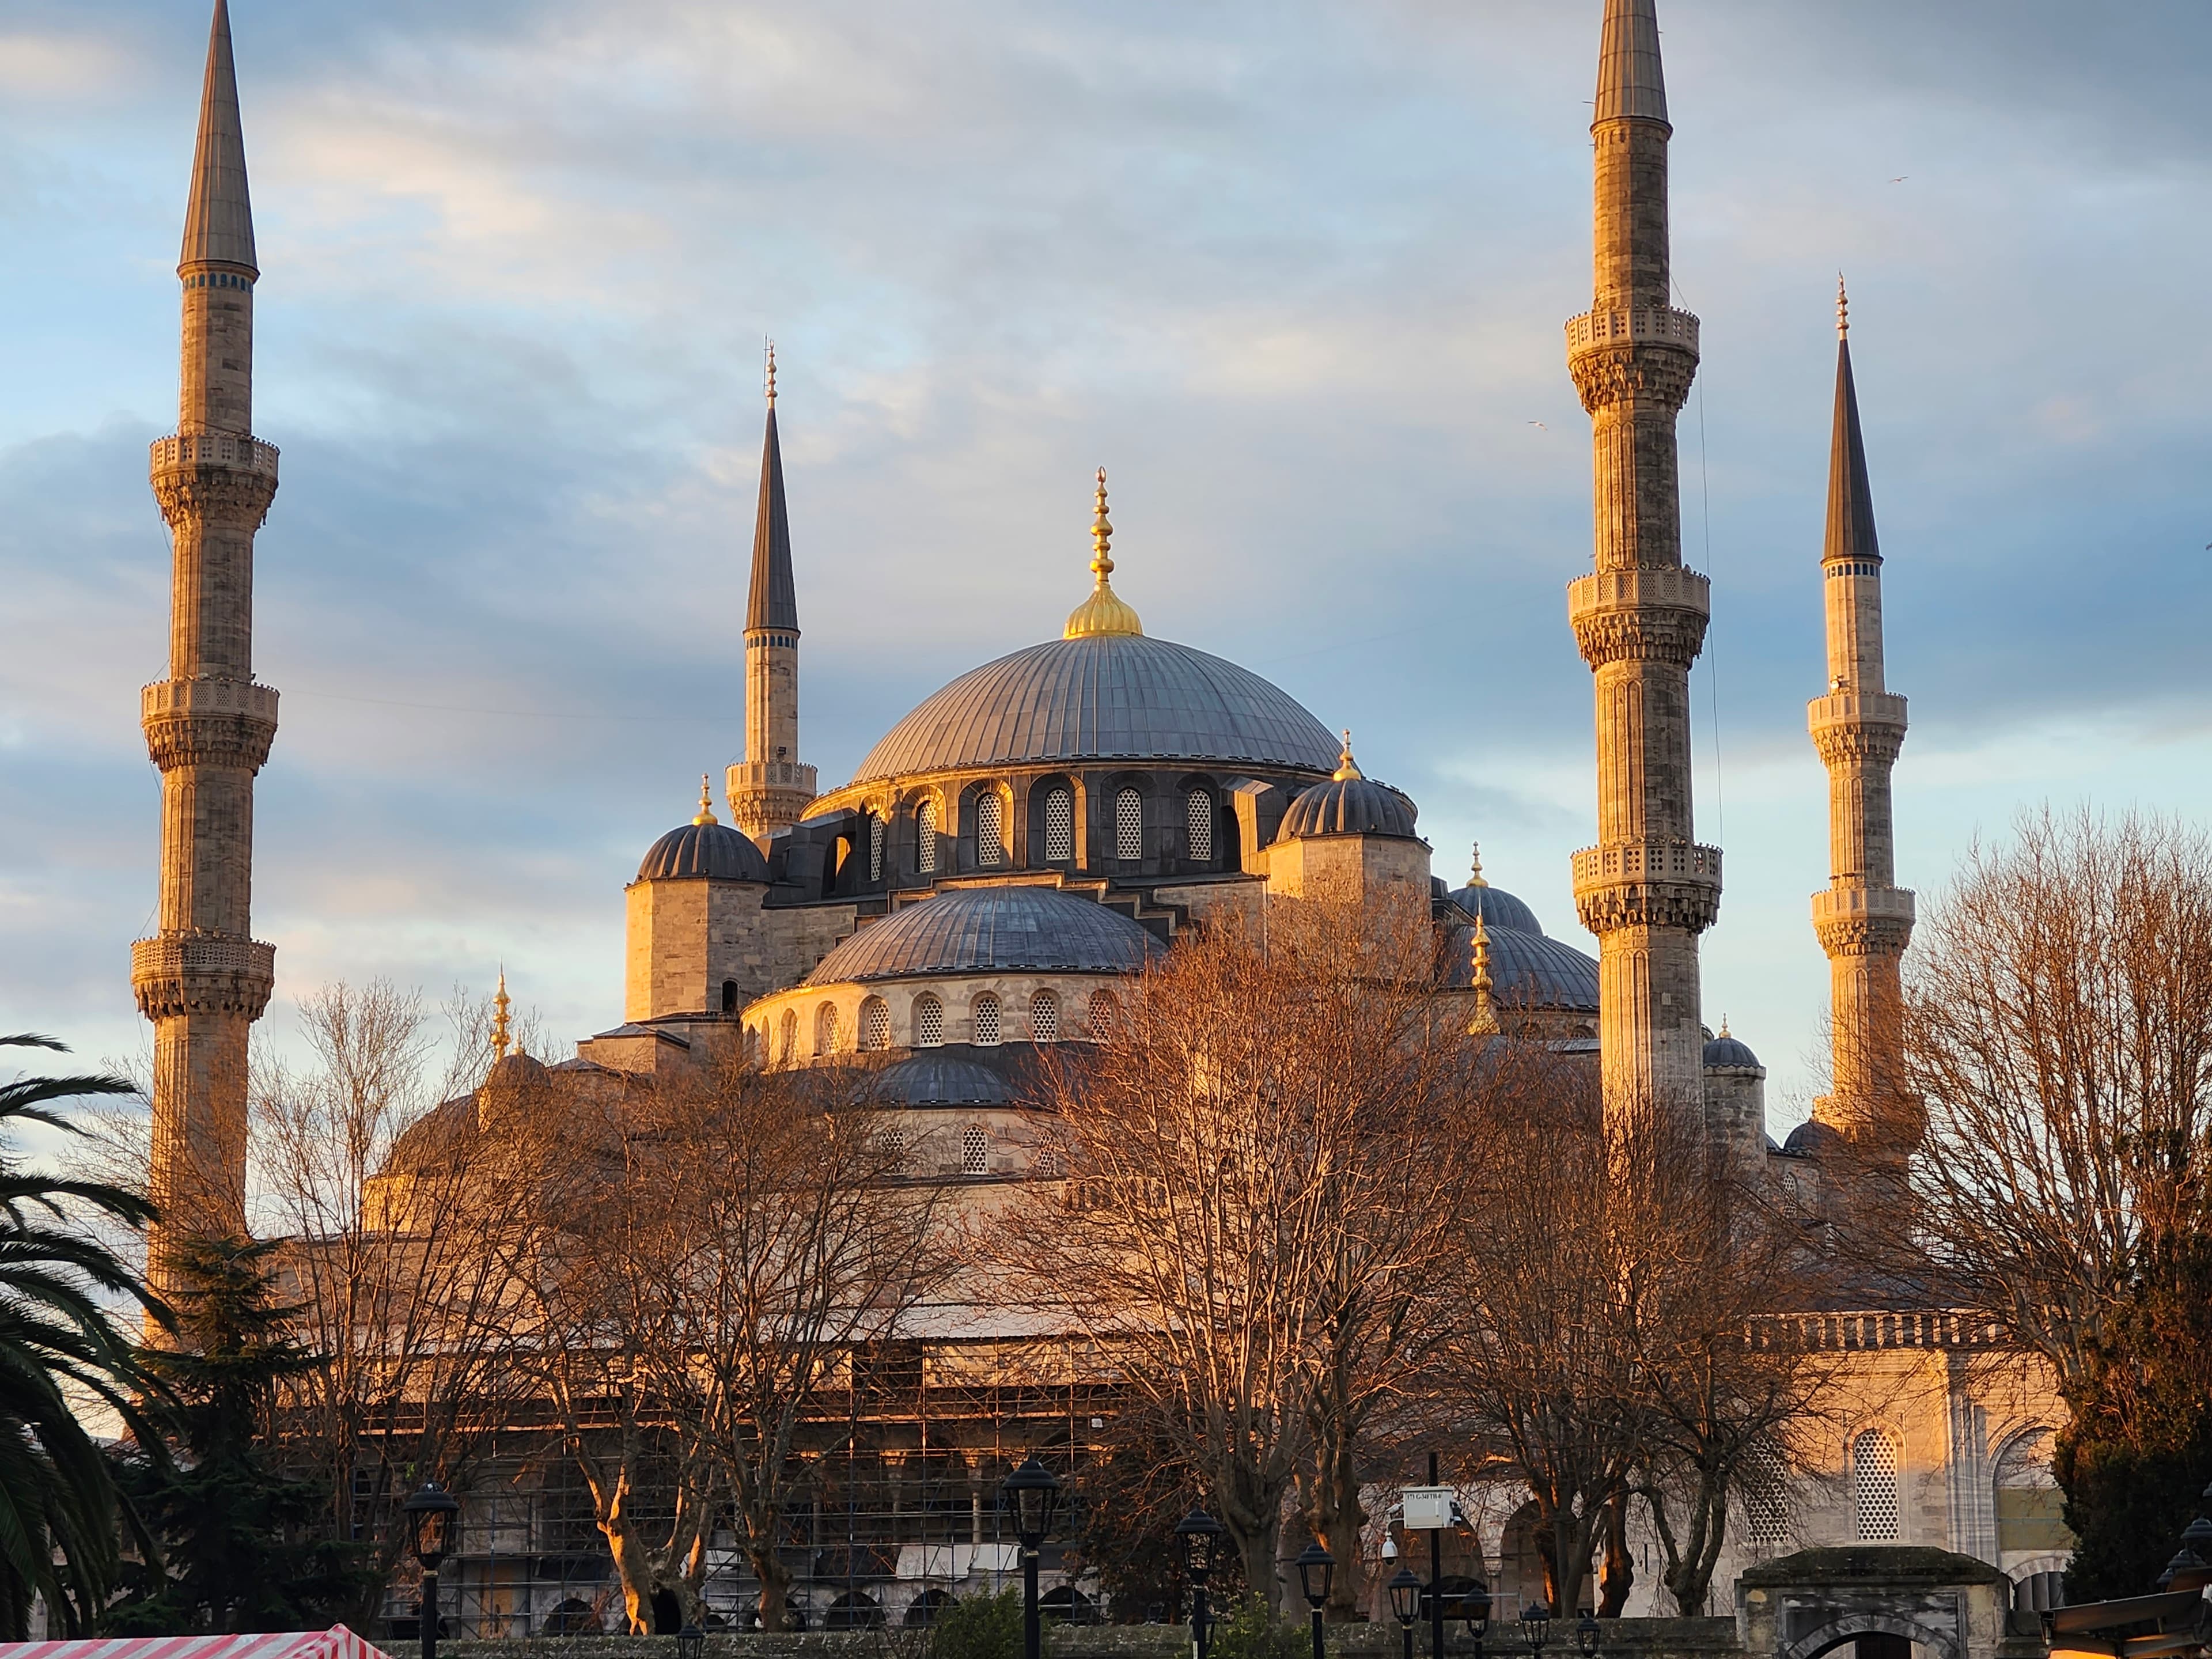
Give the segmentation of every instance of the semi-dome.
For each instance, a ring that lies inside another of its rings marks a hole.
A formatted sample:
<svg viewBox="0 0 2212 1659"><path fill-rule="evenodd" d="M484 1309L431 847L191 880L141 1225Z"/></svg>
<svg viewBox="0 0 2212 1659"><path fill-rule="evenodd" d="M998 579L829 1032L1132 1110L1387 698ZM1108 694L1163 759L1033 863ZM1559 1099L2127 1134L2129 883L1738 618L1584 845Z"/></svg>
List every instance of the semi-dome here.
<svg viewBox="0 0 2212 1659"><path fill-rule="evenodd" d="M1302 791L1291 803L1279 830L1278 840L1340 835L1365 835L1414 839L1417 810L1410 799L1395 789L1364 778L1353 758L1347 732L1331 779Z"/></svg>
<svg viewBox="0 0 2212 1659"><path fill-rule="evenodd" d="M993 767L1113 761L1257 763L1328 773L1335 764L1336 746L1320 721L1280 689L1232 663L1191 647L1134 633L1087 633L1024 648L971 671L937 691L896 723L860 763L853 783Z"/></svg>
<svg viewBox="0 0 2212 1659"><path fill-rule="evenodd" d="M1492 930L1501 927L1540 934L1543 930L1533 909L1516 896L1490 885L1484 878L1478 842L1474 850L1469 884L1449 893L1449 898L1471 917L1479 917Z"/></svg>
<svg viewBox="0 0 2212 1659"><path fill-rule="evenodd" d="M1599 1006L1597 961L1567 945L1538 933L1486 924L1492 1000L1503 1008L1525 1007L1595 1012ZM1472 980L1474 927L1455 927L1449 958L1449 984L1464 988Z"/></svg>
<svg viewBox="0 0 2212 1659"><path fill-rule="evenodd" d="M919 975L1012 972L1136 973L1160 947L1141 927L1120 912L1054 889L1030 885L949 889L860 929L830 951L807 977L807 985L823 985Z"/></svg>
<svg viewBox="0 0 2212 1659"><path fill-rule="evenodd" d="M647 851L639 867L636 880L705 878L765 883L769 879L766 859L750 838L734 828L720 824L712 811L707 783L703 781L699 811L691 823L663 835Z"/></svg>
<svg viewBox="0 0 2212 1659"><path fill-rule="evenodd" d="M999 1106L1010 1103L1012 1094L1005 1079L985 1066L935 1053L922 1052L885 1069L873 1079L874 1098L880 1103L911 1107L979 1105Z"/></svg>

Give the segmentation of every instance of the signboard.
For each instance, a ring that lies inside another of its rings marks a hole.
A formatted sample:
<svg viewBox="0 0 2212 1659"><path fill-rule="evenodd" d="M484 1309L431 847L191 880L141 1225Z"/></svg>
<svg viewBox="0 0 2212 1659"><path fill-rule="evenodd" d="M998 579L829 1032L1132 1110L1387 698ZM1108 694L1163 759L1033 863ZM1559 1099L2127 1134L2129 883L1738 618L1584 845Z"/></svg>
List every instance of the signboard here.
<svg viewBox="0 0 2212 1659"><path fill-rule="evenodd" d="M1431 1531L1451 1528L1455 1489L1446 1486L1407 1486L1402 1492L1402 1525L1408 1531Z"/></svg>

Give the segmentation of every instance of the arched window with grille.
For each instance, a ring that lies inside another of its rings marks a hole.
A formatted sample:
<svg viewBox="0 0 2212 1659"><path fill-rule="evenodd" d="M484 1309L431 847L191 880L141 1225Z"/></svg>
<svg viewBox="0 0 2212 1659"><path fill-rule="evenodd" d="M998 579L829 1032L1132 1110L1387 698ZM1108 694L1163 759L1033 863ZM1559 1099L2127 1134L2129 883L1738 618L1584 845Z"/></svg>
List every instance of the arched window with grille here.
<svg viewBox="0 0 2212 1659"><path fill-rule="evenodd" d="M1068 862L1073 858L1073 799L1072 790L1064 786L1054 786L1047 793L1044 805L1044 858L1047 862Z"/></svg>
<svg viewBox="0 0 2212 1659"><path fill-rule="evenodd" d="M1001 863L1003 854L1004 811L1002 799L995 790L985 790L976 799L975 844L977 864L984 867L996 867Z"/></svg>
<svg viewBox="0 0 2212 1659"><path fill-rule="evenodd" d="M819 1006L816 1018L815 1053L818 1055L830 1055L836 1053L839 1036L839 1023L837 1011L834 1004L825 1003Z"/></svg>
<svg viewBox="0 0 2212 1659"><path fill-rule="evenodd" d="M1085 1024L1089 1037L1094 1041L1103 1041L1111 1037L1117 1025L1119 1018L1118 1001L1111 992L1102 990L1093 994L1088 1004Z"/></svg>
<svg viewBox="0 0 2212 1659"><path fill-rule="evenodd" d="M988 1173L990 1141L988 1131L980 1127L971 1126L963 1130L961 1138L962 1174L979 1176Z"/></svg>
<svg viewBox="0 0 2212 1659"><path fill-rule="evenodd" d="M1902 1538L1902 1493L1901 1463L1895 1441L1883 1430L1871 1428L1860 1432L1851 1442L1850 1458L1855 1538L1862 1542L1896 1542Z"/></svg>
<svg viewBox="0 0 2212 1659"><path fill-rule="evenodd" d="M881 882L883 878L886 824L883 818L872 814L868 819L867 836L869 852L869 878L872 884Z"/></svg>
<svg viewBox="0 0 2212 1659"><path fill-rule="evenodd" d="M939 852L938 819L936 802L933 799L925 799L916 811L916 866L918 873L927 876L937 873Z"/></svg>
<svg viewBox="0 0 2212 1659"><path fill-rule="evenodd" d="M914 1047L932 1048L942 1046L944 1040L944 1012L942 1001L934 994L925 993L915 1000L913 1011L914 1030Z"/></svg>
<svg viewBox="0 0 2212 1659"><path fill-rule="evenodd" d="M1058 999L1052 991L1037 992L1032 998L1030 1007L1030 1036L1033 1042L1040 1043L1056 1042L1059 1034L1060 1012Z"/></svg>
<svg viewBox="0 0 2212 1659"><path fill-rule="evenodd" d="M888 1048L890 1035L890 1015L887 1004L880 998L872 996L863 1003L860 1016L859 1046L863 1051L878 1051Z"/></svg>
<svg viewBox="0 0 2212 1659"><path fill-rule="evenodd" d="M786 1066L792 1064L797 1057L799 1020L796 1012L787 1010L781 1017L778 1045L778 1063Z"/></svg>
<svg viewBox="0 0 2212 1659"><path fill-rule="evenodd" d="M906 1163L906 1135L902 1130L894 1128L879 1132L875 1138L875 1143L886 1170L895 1172L903 1170Z"/></svg>
<svg viewBox="0 0 2212 1659"><path fill-rule="evenodd" d="M1187 843L1188 858L1194 862L1207 863L1212 860L1215 808L1212 796L1206 789L1192 789L1187 798Z"/></svg>
<svg viewBox="0 0 2212 1659"><path fill-rule="evenodd" d="M1122 861L1138 861L1143 855L1143 805L1141 793L1135 787L1124 787L1116 794L1115 807L1115 856Z"/></svg>
<svg viewBox="0 0 2212 1659"><path fill-rule="evenodd" d="M976 998L972 1011L975 1043L980 1046L996 1046L1001 1042L1001 1010L999 998L992 993L985 993Z"/></svg>

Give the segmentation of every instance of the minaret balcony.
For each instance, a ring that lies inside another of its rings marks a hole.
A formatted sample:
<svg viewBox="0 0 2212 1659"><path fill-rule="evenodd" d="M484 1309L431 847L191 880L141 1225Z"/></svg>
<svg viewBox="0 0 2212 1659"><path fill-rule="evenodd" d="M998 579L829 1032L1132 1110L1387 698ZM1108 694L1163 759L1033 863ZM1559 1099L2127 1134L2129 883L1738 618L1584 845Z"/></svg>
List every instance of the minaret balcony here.
<svg viewBox="0 0 2212 1659"><path fill-rule="evenodd" d="M156 477L169 471L204 467L217 467L249 471L274 479L278 473L279 448L253 437L216 434L174 434L154 441L149 447L149 471Z"/></svg>
<svg viewBox="0 0 2212 1659"><path fill-rule="evenodd" d="M1827 729L1847 726L1893 728L1901 734L1907 726L1907 700L1904 696L1888 693L1841 690L1812 700L1808 705L1808 729L1817 737Z"/></svg>
<svg viewBox="0 0 2212 1659"><path fill-rule="evenodd" d="M1657 343L1684 349L1694 356L1699 352L1700 319L1693 313L1671 307L1646 307L1595 310L1573 318L1565 325L1570 358L1583 352L1613 346Z"/></svg>
<svg viewBox="0 0 2212 1659"><path fill-rule="evenodd" d="M1572 880L1577 890L1619 883L1651 880L1680 881L1719 888L1722 881L1723 853L1719 848L1668 838L1608 843L1577 851L1571 857Z"/></svg>
<svg viewBox="0 0 2212 1659"><path fill-rule="evenodd" d="M1671 838L1612 842L1576 852L1571 863L1577 915L1588 929L1601 935L1628 927L1653 927L1701 933L1717 918L1722 884L1722 849Z"/></svg>
<svg viewBox="0 0 2212 1659"><path fill-rule="evenodd" d="M131 947L132 985L142 1014L154 1019L198 1013L236 1013L258 1019L273 988L275 947L271 944L226 935L192 933L163 934L134 942Z"/></svg>

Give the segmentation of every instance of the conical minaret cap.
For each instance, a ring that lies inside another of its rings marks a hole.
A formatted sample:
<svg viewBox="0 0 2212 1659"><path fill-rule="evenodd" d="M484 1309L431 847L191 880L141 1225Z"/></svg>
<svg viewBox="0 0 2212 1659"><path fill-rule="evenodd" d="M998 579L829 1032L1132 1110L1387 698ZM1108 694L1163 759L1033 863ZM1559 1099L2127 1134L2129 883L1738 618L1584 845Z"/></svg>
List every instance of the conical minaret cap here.
<svg viewBox="0 0 2212 1659"><path fill-rule="evenodd" d="M1655 0L1606 0L1594 123L1629 117L1668 121Z"/></svg>
<svg viewBox="0 0 2212 1659"><path fill-rule="evenodd" d="M799 630L788 519L776 415L774 350L769 346L766 386L767 410L746 625L748 630L772 629L796 634Z"/></svg>
<svg viewBox="0 0 2212 1659"><path fill-rule="evenodd" d="M1838 352L1824 561L1854 558L1879 560L1880 556L1869 474L1850 352L1846 304L1838 284Z"/></svg>
<svg viewBox="0 0 2212 1659"><path fill-rule="evenodd" d="M180 253L179 271L206 264L228 264L258 273L227 0L215 0L189 204Z"/></svg>

